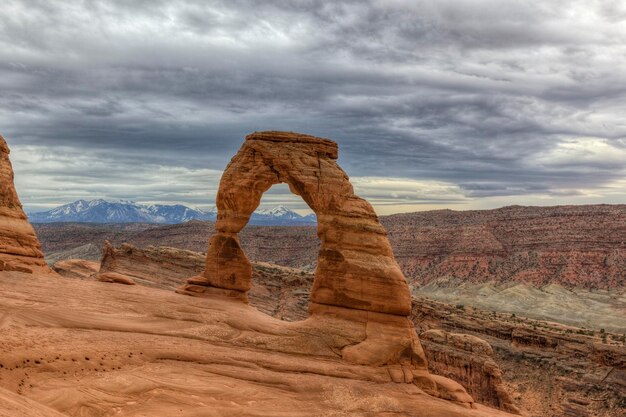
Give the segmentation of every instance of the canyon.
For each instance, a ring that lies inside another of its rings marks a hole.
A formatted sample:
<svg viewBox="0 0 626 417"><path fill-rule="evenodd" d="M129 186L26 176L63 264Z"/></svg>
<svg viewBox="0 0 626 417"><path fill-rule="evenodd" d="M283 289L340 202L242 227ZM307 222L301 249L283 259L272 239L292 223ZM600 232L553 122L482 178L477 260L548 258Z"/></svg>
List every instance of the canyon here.
<svg viewBox="0 0 626 417"><path fill-rule="evenodd" d="M415 325L431 372L448 377L462 384L476 401L503 410L529 416L612 416L624 409L626 386L626 346L623 335L578 328L458 305L454 306L414 295L412 305L411 319ZM200 254L193 256L186 250L150 247L142 249L125 244L113 249L105 247L103 263L107 265L106 270L128 277L145 286L172 291L185 282L185 273L198 274L204 272L204 257ZM248 296L249 304L264 314L287 322L305 320L308 316L309 294L314 278L312 272L265 263L252 262L252 284ZM169 272L158 275L159 265ZM179 275L177 280L165 279L173 275Z"/></svg>
<svg viewBox="0 0 626 417"><path fill-rule="evenodd" d="M617 332L626 332L626 323L623 319L626 306L625 278L626 272L626 205L588 205L583 206L529 207L508 207L493 210L456 212L449 210L432 211L380 217L399 265L414 293L449 303L469 305L483 309L527 315L537 319L557 321L580 327L612 329ZM192 221L178 225L159 226L135 224L105 227L83 224L61 224L35 225L45 250L56 259L65 257L65 252L91 244L95 249L90 259L98 259L102 242L106 239L117 245L127 242L139 247L152 245L174 247L200 252L207 251L206 236L214 232L214 223ZM242 247L251 259L306 270L314 270L319 249L315 227L271 227L247 226L239 234Z"/></svg>

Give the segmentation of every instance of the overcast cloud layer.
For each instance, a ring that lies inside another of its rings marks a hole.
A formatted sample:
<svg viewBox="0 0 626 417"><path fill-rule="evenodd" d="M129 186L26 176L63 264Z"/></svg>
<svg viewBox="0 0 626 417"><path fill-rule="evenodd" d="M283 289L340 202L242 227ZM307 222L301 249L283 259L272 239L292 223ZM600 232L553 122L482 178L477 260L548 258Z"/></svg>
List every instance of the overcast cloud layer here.
<svg viewBox="0 0 626 417"><path fill-rule="evenodd" d="M149 202L179 202L202 207L213 204L220 173L247 133L257 130L293 130L333 139L340 144L340 163L352 178L358 193L372 201L380 213L444 207L459 209L492 207L513 204L626 203L626 3L620 0L490 1L486 0L378 1L173 1L114 0L65 2L4 0L0 9L0 131L12 147L18 190L27 209L33 211L84 198L118 198ZM285 203L301 209L304 205L279 186L263 201L268 204Z"/></svg>

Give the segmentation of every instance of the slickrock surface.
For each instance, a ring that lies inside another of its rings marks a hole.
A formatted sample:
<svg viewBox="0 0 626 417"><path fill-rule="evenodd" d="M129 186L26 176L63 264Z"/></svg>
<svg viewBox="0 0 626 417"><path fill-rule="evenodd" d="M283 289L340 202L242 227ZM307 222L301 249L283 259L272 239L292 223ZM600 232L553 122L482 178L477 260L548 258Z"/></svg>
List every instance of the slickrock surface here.
<svg viewBox="0 0 626 417"><path fill-rule="evenodd" d="M433 373L451 378L461 383L477 401L510 412L519 413L503 383L501 370L494 360L492 347L484 340L472 335L447 332L443 330L431 329L421 334L420 338L427 356L429 368Z"/></svg>
<svg viewBox="0 0 626 417"><path fill-rule="evenodd" d="M53 270L62 276L69 278L80 279L88 279L95 275L100 270L100 263L81 259L71 259L55 262L52 268Z"/></svg>
<svg viewBox="0 0 626 417"><path fill-rule="evenodd" d="M342 346L358 344L365 336L362 326L353 320L327 315L315 315L303 321L291 323L272 318L243 303L220 297L196 298L138 285L129 287L92 281L60 278L54 280L38 275L28 276L28 291L24 291L24 273L0 272L0 326L3 334L0 340L0 405L13 404L11 417L35 416L58 417L51 409L65 416L98 417L245 416L266 417L352 416L437 417L506 416L503 412L475 404L475 408L428 395L414 383L405 383L405 369L398 365L367 366L350 363L341 358ZM412 378L421 378L423 374L415 373Z"/></svg>
<svg viewBox="0 0 626 417"><path fill-rule="evenodd" d="M10 151L4 138L0 135L0 271L12 271L46 273L51 271L45 262L38 239L23 210L14 185L14 175L9 156Z"/></svg>
<svg viewBox="0 0 626 417"><path fill-rule="evenodd" d="M414 301L413 320L424 332L421 336L431 371L451 378L463 384L478 401L497 407L507 407L506 395L501 389L513 395L513 404L522 410L524 415L542 417L546 415L560 417L573 415L606 417L620 414L617 404L624 401L625 383L624 367L626 347L621 341L615 342L621 335L607 334L607 344L602 343L599 331L592 337L578 333L588 331L498 314L465 307L458 308L422 298ZM264 263L253 263L252 290L248 293L250 305L267 314L288 321L307 319L308 296L313 279L313 273ZM450 343L434 343L431 333L440 331L426 329L445 329L461 335ZM486 354L491 350L475 337L488 340L495 350L493 356ZM503 370L501 385L497 380L498 368ZM156 276L151 279L157 284L167 281ZM466 337L474 341L468 345L471 355L466 347ZM204 267L201 259L197 267L200 272ZM117 256L125 256L123 250Z"/></svg>
<svg viewBox="0 0 626 417"><path fill-rule="evenodd" d="M103 273L99 273L96 275L96 279L101 282L113 283L129 285L136 285L135 281L129 276L113 272L105 272Z"/></svg>

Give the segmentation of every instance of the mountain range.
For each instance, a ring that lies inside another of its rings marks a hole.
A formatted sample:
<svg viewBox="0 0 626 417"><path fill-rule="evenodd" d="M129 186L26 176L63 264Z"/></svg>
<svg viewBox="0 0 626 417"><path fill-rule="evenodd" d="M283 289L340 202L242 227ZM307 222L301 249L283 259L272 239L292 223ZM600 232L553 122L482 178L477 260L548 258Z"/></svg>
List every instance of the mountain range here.
<svg viewBox="0 0 626 417"><path fill-rule="evenodd" d="M80 200L43 212L29 213L30 222L37 223L78 222L83 223L144 223L173 224L182 223L193 220L216 220L218 210L214 207L208 210L195 209L182 205L141 204L131 201L108 201L101 199L91 201ZM258 210L253 213L250 220L250 224L257 225L309 225L316 224L316 218L315 213L303 216L283 206L279 206L271 208Z"/></svg>

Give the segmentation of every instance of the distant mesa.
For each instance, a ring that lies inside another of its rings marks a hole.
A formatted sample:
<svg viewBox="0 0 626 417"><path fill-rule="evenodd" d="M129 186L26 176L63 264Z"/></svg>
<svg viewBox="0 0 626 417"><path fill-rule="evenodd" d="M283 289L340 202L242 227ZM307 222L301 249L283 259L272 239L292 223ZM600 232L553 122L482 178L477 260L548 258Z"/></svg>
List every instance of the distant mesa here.
<svg viewBox="0 0 626 417"><path fill-rule="evenodd" d="M4 138L0 135L0 271L16 271L30 273L48 273L52 272L45 262L41 247L34 230L25 214L14 186L14 174L9 157L10 151Z"/></svg>
<svg viewBox="0 0 626 417"><path fill-rule="evenodd" d="M92 201L80 200L55 208L50 211L29 213L30 221L34 223L53 223L70 222L93 223L141 223L176 224L194 220L214 221L218 218L216 208L205 210L195 209L182 205L141 204L131 201L109 201L102 199L90 200ZM317 222L314 214L303 216L283 206L279 206L257 210L252 216L249 224L260 225L313 225Z"/></svg>

